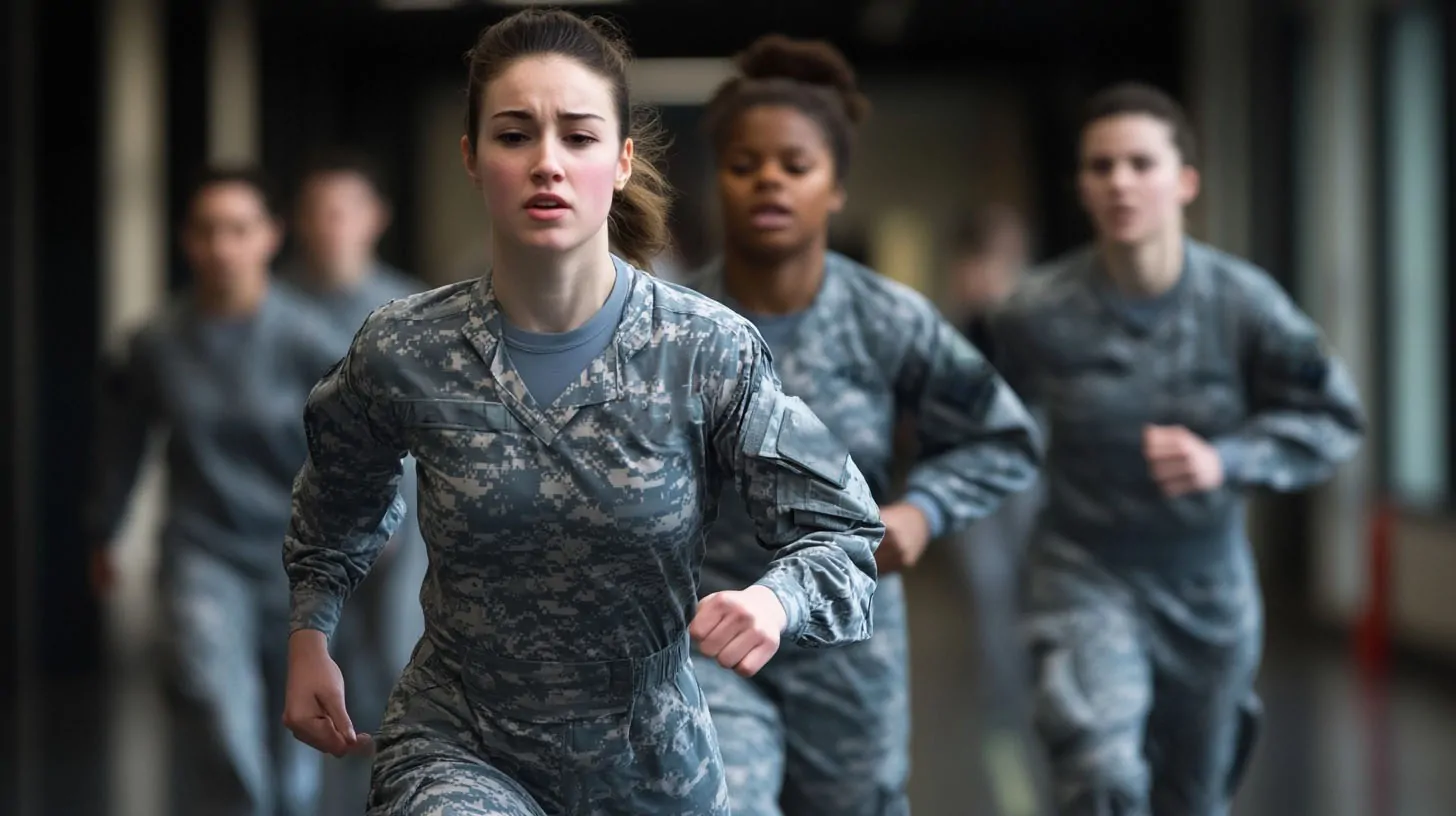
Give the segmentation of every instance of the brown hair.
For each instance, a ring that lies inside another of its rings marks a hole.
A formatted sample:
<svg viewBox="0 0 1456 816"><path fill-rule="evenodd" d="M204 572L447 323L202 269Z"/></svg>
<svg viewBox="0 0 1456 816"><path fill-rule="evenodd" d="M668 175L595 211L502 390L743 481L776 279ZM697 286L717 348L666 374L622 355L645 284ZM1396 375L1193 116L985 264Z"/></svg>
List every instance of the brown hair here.
<svg viewBox="0 0 1456 816"><path fill-rule="evenodd" d="M651 260L671 245L667 222L672 190L656 163L664 147L657 119L646 109L633 108L628 95L627 70L632 55L619 31L602 17L583 19L565 11L527 9L486 28L466 56L468 71L466 131L471 148L475 149L485 86L521 58L537 55L557 55L573 59L610 83L620 124L619 138L633 140L634 150L631 177L623 189L614 195L608 227L611 244L624 258L644 269L650 269Z"/></svg>
<svg viewBox="0 0 1456 816"><path fill-rule="evenodd" d="M1126 82L1111 86L1094 95L1083 107L1078 129L1079 135L1084 134L1091 125L1099 120L1122 115L1146 115L1163 122L1171 129L1173 142L1184 164L1192 167L1197 165L1196 145L1193 129L1184 108L1165 92L1150 85L1134 82Z"/></svg>
<svg viewBox="0 0 1456 816"><path fill-rule="evenodd" d="M182 220L186 221L192 214L192 210L201 194L215 186L234 184L249 188L257 195L267 216L274 218L279 216L278 199L275 186L270 176L258 166L245 163L206 165L194 171L189 179L186 193L182 199Z"/></svg>
<svg viewBox="0 0 1456 816"><path fill-rule="evenodd" d="M716 151L722 153L734 123L741 114L754 107L780 105L793 107L816 122L829 142L834 159L836 177L842 180L847 173L853 147L856 126L867 118L871 107L867 98L858 91L854 70L839 50L823 40L797 40L778 34L770 34L758 39L734 59L741 75L725 82L710 101L705 114L704 127Z"/></svg>

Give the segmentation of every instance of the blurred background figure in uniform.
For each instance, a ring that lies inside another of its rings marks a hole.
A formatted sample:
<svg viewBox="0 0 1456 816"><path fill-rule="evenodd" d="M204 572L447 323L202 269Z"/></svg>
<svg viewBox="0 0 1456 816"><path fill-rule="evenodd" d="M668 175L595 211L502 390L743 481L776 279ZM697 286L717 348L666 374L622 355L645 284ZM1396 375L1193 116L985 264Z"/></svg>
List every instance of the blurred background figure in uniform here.
<svg viewBox="0 0 1456 816"><path fill-rule="evenodd" d="M315 814L319 760L282 727L289 606L288 584L278 550L290 520L292 483L308 455L302 415L307 394L336 358L312 308L283 287L271 285L269 267L282 235L263 176L254 169L210 169L195 183L180 238L192 278L191 288L132 337L126 354L107 375L100 399L97 471L88 516L93 552L92 577L99 593L108 591L116 578L111 547L127 511L152 432L167 432L167 515L162 533L159 578L169 658L167 681L173 723L173 812L181 816L206 813L303 816Z"/></svg>
<svg viewBox="0 0 1456 816"><path fill-rule="evenodd" d="M960 537L957 549L971 584L984 678L980 686L987 703L987 715L999 721L992 725L1015 729L1024 725L1023 708L1025 678L1024 651L1017 635L1019 574L1023 550L1043 498L1040 475L1030 488L1008 496L994 513L973 523ZM1019 285L1031 254L1029 229L1020 211L1006 204L993 203L973 208L951 235L947 251L946 315L989 359L996 359L988 324L989 317ZM1034 418L1041 420L1036 406L1028 405Z"/></svg>
<svg viewBox="0 0 1456 816"><path fill-rule="evenodd" d="M284 278L325 315L330 357L342 358L369 313L391 300L424 290L423 284L378 258L377 245L390 223L391 209L371 163L365 157L340 149L314 161L301 178L295 205L294 228L297 251L283 269ZM417 522L414 460L409 458L399 489L408 506L408 516L364 583L353 596L331 645L348 679L349 708L359 728L372 732L378 728L389 694L423 632L424 622L419 596L428 560ZM322 805L325 813L356 814L363 812L368 796L369 759L353 756L325 762Z"/></svg>
<svg viewBox="0 0 1456 816"><path fill-rule="evenodd" d="M1082 118L1078 188L1097 238L1031 274L990 320L996 364L1022 397L1045 408L1048 424L1047 503L1028 550L1025 628L1033 661L1036 729L1048 754L1059 812L1066 816L1165 813L1204 816L1226 815L1256 730L1258 706L1253 687L1262 655L1263 611L1259 578L1249 545L1245 508L1250 490L1296 491L1322 483L1357 452L1366 431L1360 397L1342 361L1325 346L1319 329L1264 270L1187 236L1183 214L1201 186L1192 131L1181 105L1154 87L1130 83L1109 88L1090 100Z"/></svg>
<svg viewBox="0 0 1456 816"><path fill-rule="evenodd" d="M801 399L848 448L879 505L886 534L876 553L879 581L874 598L874 633L870 640L831 650L785 647L758 675L748 679L699 655L696 668L719 736L734 813L740 816L898 816L909 812L910 730L907 612L900 572L913 568L931 541L983 517L1033 480L1042 453L1032 418L987 362L924 296L828 248L830 218L842 209L857 127L869 112L851 67L840 52L825 41L801 41L771 34L754 42L736 61L742 75L724 82L709 104L705 123L714 151L724 239L721 254L697 274L692 285L750 319L770 348L785 392ZM743 507L726 494L703 567L701 593L742 589L771 558ZM902 492L892 481L894 427L906 417L916 417L918 451Z"/></svg>
<svg viewBox="0 0 1456 816"><path fill-rule="evenodd" d="M1030 250L1027 226L1016 209L1002 204L989 204L975 208L958 226L952 235L948 248L947 289L946 298L948 318L982 349L988 337L984 325L987 314L1003 301L1016 286L1029 260Z"/></svg>

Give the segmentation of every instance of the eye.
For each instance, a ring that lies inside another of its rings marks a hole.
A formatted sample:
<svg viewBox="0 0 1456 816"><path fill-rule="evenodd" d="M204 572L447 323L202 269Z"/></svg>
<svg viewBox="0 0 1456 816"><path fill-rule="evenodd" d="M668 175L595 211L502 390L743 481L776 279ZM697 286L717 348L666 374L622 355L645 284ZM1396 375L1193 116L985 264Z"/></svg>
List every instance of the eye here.
<svg viewBox="0 0 1456 816"><path fill-rule="evenodd" d="M517 145L522 144L529 139L526 134L516 131L506 131L496 135L495 140L506 145Z"/></svg>
<svg viewBox="0 0 1456 816"><path fill-rule="evenodd" d="M1145 172L1151 169L1156 165L1156 161L1152 157L1146 156L1137 156L1132 159L1132 165L1137 172Z"/></svg>
<svg viewBox="0 0 1456 816"><path fill-rule="evenodd" d="M567 136L567 141L575 146L584 147L595 143L599 141L595 136L587 133L574 133Z"/></svg>
<svg viewBox="0 0 1456 816"><path fill-rule="evenodd" d="M737 176L746 176L751 174L757 169L758 163L751 159L744 157L737 157L726 163L725 167L730 174Z"/></svg>

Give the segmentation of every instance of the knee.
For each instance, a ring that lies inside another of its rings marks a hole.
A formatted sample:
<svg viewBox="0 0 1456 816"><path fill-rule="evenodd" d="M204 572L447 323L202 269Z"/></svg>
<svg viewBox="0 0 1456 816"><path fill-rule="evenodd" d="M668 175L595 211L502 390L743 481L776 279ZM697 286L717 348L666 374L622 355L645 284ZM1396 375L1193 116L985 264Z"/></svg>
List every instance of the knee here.
<svg viewBox="0 0 1456 816"><path fill-rule="evenodd" d="M377 762L372 776L368 812L369 816L395 816L399 814L429 814L441 816L547 816L541 806L518 782L478 762L434 760L408 768L400 767L382 768Z"/></svg>
<svg viewBox="0 0 1456 816"><path fill-rule="evenodd" d="M1143 755L1137 730L1125 730L1086 734L1078 743L1047 747L1059 813L1069 816L1084 814L1108 814L1112 816L1136 816L1147 813L1151 772Z"/></svg>

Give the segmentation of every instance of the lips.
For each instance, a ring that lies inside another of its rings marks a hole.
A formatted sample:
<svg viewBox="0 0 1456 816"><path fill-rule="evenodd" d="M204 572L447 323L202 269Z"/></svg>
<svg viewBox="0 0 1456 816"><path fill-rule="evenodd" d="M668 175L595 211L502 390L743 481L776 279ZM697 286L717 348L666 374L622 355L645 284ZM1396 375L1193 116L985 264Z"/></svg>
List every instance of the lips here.
<svg viewBox="0 0 1456 816"><path fill-rule="evenodd" d="M767 203L753 206L749 211L750 223L754 228L762 230L775 230L784 229L792 225L793 219L793 212L787 207L774 203Z"/></svg>
<svg viewBox="0 0 1456 816"><path fill-rule="evenodd" d="M525 203L524 208L529 218L533 221L543 225L556 223L565 218L571 209L569 204L561 197L550 193L539 193L528 199Z"/></svg>
<svg viewBox="0 0 1456 816"><path fill-rule="evenodd" d="M525 209L567 209L569 206L564 199L559 196L547 193L535 195L528 199L525 205Z"/></svg>

